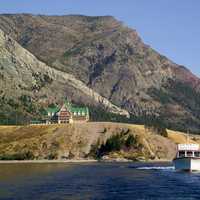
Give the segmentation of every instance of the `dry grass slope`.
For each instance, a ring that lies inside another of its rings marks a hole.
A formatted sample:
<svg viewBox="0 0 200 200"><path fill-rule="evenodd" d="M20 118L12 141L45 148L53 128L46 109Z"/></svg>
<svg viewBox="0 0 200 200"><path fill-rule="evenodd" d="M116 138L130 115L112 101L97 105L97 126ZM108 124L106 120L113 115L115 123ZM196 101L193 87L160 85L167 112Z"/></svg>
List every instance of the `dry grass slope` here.
<svg viewBox="0 0 200 200"><path fill-rule="evenodd" d="M161 136L154 133L150 130L141 125L122 124L118 123L100 122L95 123L76 124L56 125L44 125L22 126L0 126L0 158L3 159L75 159L89 158L92 146L96 145L98 141L99 146L107 141L111 136L123 133L127 133L129 135L133 135L137 140L136 148L132 149L122 149L116 152L111 152L106 156L110 158L125 158L135 160L135 159L144 160L170 160L175 156L176 148L176 143L182 143L186 141L186 136L184 133L168 130L168 137ZM194 143L200 143L200 137L191 135L189 140Z"/></svg>

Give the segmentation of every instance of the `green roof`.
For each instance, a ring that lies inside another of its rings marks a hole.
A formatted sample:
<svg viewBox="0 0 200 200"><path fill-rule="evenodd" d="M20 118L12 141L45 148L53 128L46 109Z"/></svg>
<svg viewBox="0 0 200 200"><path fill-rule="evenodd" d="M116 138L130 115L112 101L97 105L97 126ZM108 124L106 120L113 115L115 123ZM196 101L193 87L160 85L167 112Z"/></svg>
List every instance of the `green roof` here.
<svg viewBox="0 0 200 200"><path fill-rule="evenodd" d="M61 109L58 107L50 107L46 109L47 113L55 113L59 111Z"/></svg>
<svg viewBox="0 0 200 200"><path fill-rule="evenodd" d="M88 107L77 107L71 104L71 103L67 101L66 100L64 104L68 110L73 113L79 113L83 114L84 112L84 115L88 115L89 114L89 110ZM57 106L53 107L48 107L46 110L47 113L56 113L60 111L60 108Z"/></svg>
<svg viewBox="0 0 200 200"><path fill-rule="evenodd" d="M82 107L72 107L71 110L73 112L86 112L88 110L86 108Z"/></svg>
<svg viewBox="0 0 200 200"><path fill-rule="evenodd" d="M86 107L71 107L71 110L69 110L73 113L78 113L78 112L82 113L89 114L89 109Z"/></svg>
<svg viewBox="0 0 200 200"><path fill-rule="evenodd" d="M75 113L81 112L79 113L84 113L88 114L89 113L89 109L86 107L77 107L68 101L66 100L64 104L69 110L70 112L74 113L77 112Z"/></svg>

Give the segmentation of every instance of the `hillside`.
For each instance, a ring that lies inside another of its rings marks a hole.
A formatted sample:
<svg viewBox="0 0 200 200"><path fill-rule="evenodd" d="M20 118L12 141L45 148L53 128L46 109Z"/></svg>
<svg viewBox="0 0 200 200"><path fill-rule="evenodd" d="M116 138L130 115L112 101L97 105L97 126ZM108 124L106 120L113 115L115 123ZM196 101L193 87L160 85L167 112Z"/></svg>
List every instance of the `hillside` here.
<svg viewBox="0 0 200 200"><path fill-rule="evenodd" d="M152 117L159 116L167 127L172 129L190 131L195 133L199 133L200 123L200 80L185 67L174 63L145 44L135 30L129 28L111 16L98 17L78 16L50 16L23 14L7 14L5 15L0 15L0 28L21 45L46 64L52 69L73 75L75 79L80 81L103 97L108 101L122 109L122 113L128 111L131 115L139 118L144 124L146 115ZM64 91L64 94L78 103L88 104L83 95L76 96L77 92L71 92L71 88ZM61 99L60 91L60 85L58 84L53 88L59 93L52 95L59 100ZM46 95L46 91L42 94Z"/></svg>
<svg viewBox="0 0 200 200"><path fill-rule="evenodd" d="M40 61L11 38L0 30L0 98L1 96L0 103L1 110L0 115L10 115L14 117L16 113L20 122L23 117L27 120L33 116L37 117L41 115L42 108L49 103L56 102L63 102L66 98L72 101L94 106L100 106L110 112L124 115L128 115L128 112L114 105L106 99L90 89L82 82L76 79L74 76L67 73L63 73L48 66Z"/></svg>
<svg viewBox="0 0 200 200"><path fill-rule="evenodd" d="M143 125L138 125L98 122L100 123L94 123L67 125L20 126L0 126L0 159L79 159L94 158L115 159L124 158L134 160L170 160L175 156L176 148L175 143L180 143L185 142L186 136L182 133L168 130L168 137L164 137L153 132L149 129L145 129ZM200 138L196 136L191 136L191 141L195 143L200 142ZM119 141L125 140L125 143L117 150Z"/></svg>

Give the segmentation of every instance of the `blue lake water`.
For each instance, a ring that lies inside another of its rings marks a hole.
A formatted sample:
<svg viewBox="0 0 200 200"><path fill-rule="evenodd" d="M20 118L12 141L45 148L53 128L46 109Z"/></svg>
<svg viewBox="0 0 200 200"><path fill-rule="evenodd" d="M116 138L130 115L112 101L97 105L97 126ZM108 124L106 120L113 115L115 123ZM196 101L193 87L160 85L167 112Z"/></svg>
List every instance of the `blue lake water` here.
<svg viewBox="0 0 200 200"><path fill-rule="evenodd" d="M107 163L73 164L64 163L62 164L0 164L0 200L126 200L146 200L166 199L173 200L186 200L200 199L200 173L185 173L175 172L170 163Z"/></svg>

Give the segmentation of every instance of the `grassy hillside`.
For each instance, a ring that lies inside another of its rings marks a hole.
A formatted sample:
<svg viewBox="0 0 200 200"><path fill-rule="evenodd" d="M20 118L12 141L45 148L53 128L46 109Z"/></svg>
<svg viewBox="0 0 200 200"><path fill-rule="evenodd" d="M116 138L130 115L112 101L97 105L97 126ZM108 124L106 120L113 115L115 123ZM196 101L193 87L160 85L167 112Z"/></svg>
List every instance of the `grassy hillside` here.
<svg viewBox="0 0 200 200"><path fill-rule="evenodd" d="M55 125L14 126L0 126L0 159L3 160L10 159L8 160L39 159L78 159L82 158L115 159L124 158L134 160L157 160L162 159L170 160L175 156L176 148L175 143L181 143L185 141L186 137L183 133L168 130L165 137L154 133L150 128L146 128L142 125L136 125L115 123L103 122L98 122L98 123ZM198 136L191 136L191 141L200 143L200 140Z"/></svg>

